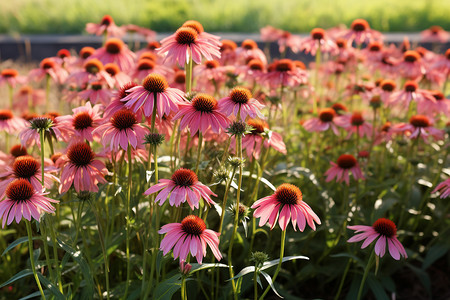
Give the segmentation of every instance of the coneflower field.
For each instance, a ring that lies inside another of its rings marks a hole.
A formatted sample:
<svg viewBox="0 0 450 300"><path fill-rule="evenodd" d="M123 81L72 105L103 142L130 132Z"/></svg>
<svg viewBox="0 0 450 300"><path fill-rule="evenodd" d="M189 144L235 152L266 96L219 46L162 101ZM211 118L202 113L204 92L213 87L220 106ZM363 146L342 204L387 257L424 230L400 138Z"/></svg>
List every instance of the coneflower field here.
<svg viewBox="0 0 450 300"><path fill-rule="evenodd" d="M103 46L97 49L87 45L79 51L64 48L34 65L0 61L0 222L0 299L378 299L450 299L450 159L450 49L446 48L450 33L436 25L420 33L420 41L432 46L428 49L408 40L392 45L363 19L354 20L348 27L314 28L306 38L269 26L260 29L262 44L249 39L239 43L206 32L200 23L190 19L161 41L154 31L134 25L118 26L108 14L98 23L86 24L86 32L103 37ZM127 43L130 33L147 43ZM270 57L269 45L278 47L279 56ZM294 54L310 55L308 60L293 60Z"/></svg>

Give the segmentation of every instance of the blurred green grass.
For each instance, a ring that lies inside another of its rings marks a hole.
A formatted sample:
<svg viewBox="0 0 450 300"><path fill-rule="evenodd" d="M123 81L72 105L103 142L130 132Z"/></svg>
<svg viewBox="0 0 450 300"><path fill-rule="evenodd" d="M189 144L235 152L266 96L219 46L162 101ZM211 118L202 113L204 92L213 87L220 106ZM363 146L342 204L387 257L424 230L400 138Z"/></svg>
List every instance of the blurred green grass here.
<svg viewBox="0 0 450 300"><path fill-rule="evenodd" d="M363 18L368 20L372 28L382 31L421 31L433 25L439 25L450 31L450 0L381 0L377 1L361 0L283 0L239 0L222 1L202 0L107 0L2 0L0 4L0 33L83 33L87 22L99 23L104 14L110 14L118 25L135 24L161 32L175 31L185 20L192 19L200 21L208 32L258 32L261 27L269 25L293 32L308 32L315 27L329 28L341 24L349 26L354 19Z"/></svg>

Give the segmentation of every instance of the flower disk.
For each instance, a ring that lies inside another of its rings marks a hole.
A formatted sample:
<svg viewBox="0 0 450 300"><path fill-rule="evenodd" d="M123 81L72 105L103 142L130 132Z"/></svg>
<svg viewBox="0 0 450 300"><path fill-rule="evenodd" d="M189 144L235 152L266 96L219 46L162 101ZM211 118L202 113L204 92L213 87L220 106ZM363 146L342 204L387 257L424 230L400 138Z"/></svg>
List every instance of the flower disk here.
<svg viewBox="0 0 450 300"><path fill-rule="evenodd" d="M40 66L43 69L52 69L56 66L55 62L51 59L50 58L46 58L41 61Z"/></svg>
<svg viewBox="0 0 450 300"><path fill-rule="evenodd" d="M110 39L106 41L105 46L106 51L111 54L116 54L120 53L124 45L123 41L117 38L110 38Z"/></svg>
<svg viewBox="0 0 450 300"><path fill-rule="evenodd" d="M324 29L320 28L314 28L313 30L312 28L311 34L310 32L312 38L316 40L319 40L324 39L325 35L325 33Z"/></svg>
<svg viewBox="0 0 450 300"><path fill-rule="evenodd" d="M132 128L137 122L136 115L131 111L127 109L122 109L118 111L114 113L114 114L111 118L111 122L114 127L120 130L124 130Z"/></svg>
<svg viewBox="0 0 450 300"><path fill-rule="evenodd" d="M109 63L104 66L105 67L105 71L112 76L113 76L117 75L120 71L120 69L118 65L114 63Z"/></svg>
<svg viewBox="0 0 450 300"><path fill-rule="evenodd" d="M395 236L397 231L396 226L391 220L385 218L381 218L374 222L372 226L376 232L388 238L390 238Z"/></svg>
<svg viewBox="0 0 450 300"><path fill-rule="evenodd" d="M183 186L188 187L194 185L197 181L198 183L198 178L196 174L192 170L181 168L174 172L171 178L174 183L179 186Z"/></svg>
<svg viewBox="0 0 450 300"><path fill-rule="evenodd" d="M396 87L396 83L392 80L383 80L380 84L381 89L386 92L392 92Z"/></svg>
<svg viewBox="0 0 450 300"><path fill-rule="evenodd" d="M194 108L198 111L202 112L209 113L213 112L217 107L218 102L217 101L213 96L206 94L202 93L198 93L192 100L192 104Z"/></svg>
<svg viewBox="0 0 450 300"><path fill-rule="evenodd" d="M239 104L246 104L252 97L251 91L247 89L242 87L235 87L230 93L229 95L232 101Z"/></svg>
<svg viewBox="0 0 450 300"><path fill-rule="evenodd" d="M299 204L302 200L302 194L300 190L297 186L290 184L286 183L281 185L277 188L277 189L275 193L275 197L277 201L283 204L288 204L292 205Z"/></svg>
<svg viewBox="0 0 450 300"><path fill-rule="evenodd" d="M30 182L28 180L24 179L17 179L13 181L7 186L6 192L6 196L13 201L18 202L24 202L28 200L32 197L34 193L34 189Z"/></svg>
<svg viewBox="0 0 450 300"><path fill-rule="evenodd" d="M89 113L87 112L78 112L73 118L73 127L77 130L82 130L88 128L92 126L93 120Z"/></svg>
<svg viewBox="0 0 450 300"><path fill-rule="evenodd" d="M278 61L275 66L275 70L279 72L285 72L292 71L295 69L295 65L292 60L288 59L282 59Z"/></svg>
<svg viewBox="0 0 450 300"><path fill-rule="evenodd" d="M22 156L28 155L27 150L26 148L21 145L14 145L10 150L10 154L14 157L16 158Z"/></svg>
<svg viewBox="0 0 450 300"><path fill-rule="evenodd" d="M251 132L251 134L260 134L264 133L266 127L267 128L268 128L268 124L265 121L257 119L249 119L247 122L247 124L253 128Z"/></svg>
<svg viewBox="0 0 450 300"><path fill-rule="evenodd" d="M15 176L19 178L23 178L28 179L35 175L39 170L40 165L36 159L31 156L21 156L17 158L16 158L13 164L13 171Z"/></svg>
<svg viewBox="0 0 450 300"><path fill-rule="evenodd" d="M415 62L420 60L420 55L417 51L409 50L411 51L406 51L403 56L404 61L407 62Z"/></svg>
<svg viewBox="0 0 450 300"><path fill-rule="evenodd" d="M97 59L90 59L84 64L84 68L86 71L87 72L94 75L98 73L99 71L103 70L103 64Z"/></svg>
<svg viewBox="0 0 450 300"><path fill-rule="evenodd" d="M201 218L198 217L193 215L190 215L186 217L181 221L181 227L184 232L191 235L200 236L206 228L206 226L204 222Z"/></svg>
<svg viewBox="0 0 450 300"><path fill-rule="evenodd" d="M197 21L193 20L189 20L184 23L183 23L182 27L189 27L195 30L196 30L196 32L200 34L200 33L204 32L204 29L201 23Z"/></svg>
<svg viewBox="0 0 450 300"><path fill-rule="evenodd" d="M416 116L412 116L409 121L411 125L412 125L415 127L425 128L430 126L430 122L428 117L423 115L414 115Z"/></svg>
<svg viewBox="0 0 450 300"><path fill-rule="evenodd" d="M327 123L332 121L336 114L334 110L335 109L329 108L324 108L326 109L322 109L319 114L319 118L322 122Z"/></svg>
<svg viewBox="0 0 450 300"><path fill-rule="evenodd" d="M137 68L139 71L146 70L150 70L154 69L155 65L156 65L154 61L146 58L144 58L139 60Z"/></svg>
<svg viewBox="0 0 450 300"><path fill-rule="evenodd" d="M352 30L357 32L361 32L369 29L370 27L367 21L363 19L357 19L352 22L351 27Z"/></svg>
<svg viewBox="0 0 450 300"><path fill-rule="evenodd" d="M356 166L357 162L356 158L352 155L348 154L344 154L340 156L337 161L338 166L343 169L350 169Z"/></svg>
<svg viewBox="0 0 450 300"><path fill-rule="evenodd" d="M189 45L195 43L197 39L198 35L197 31L191 27L181 27L176 31L175 36L175 40L180 44L185 45Z"/></svg>
<svg viewBox="0 0 450 300"><path fill-rule="evenodd" d="M13 118L13 115L11 111L9 110L0 110L0 121L5 121L9 120Z"/></svg>
<svg viewBox="0 0 450 300"><path fill-rule="evenodd" d="M18 76L18 72L14 69L4 69L3 71L2 69L1 76L6 78L10 78Z"/></svg>
<svg viewBox="0 0 450 300"><path fill-rule="evenodd" d="M67 156L72 163L78 167L82 167L86 166L91 163L95 156L95 155L90 146L83 142L78 143L73 145L68 149Z"/></svg>
<svg viewBox="0 0 450 300"><path fill-rule="evenodd" d="M404 90L407 92L415 92L418 88L418 84L416 82L412 81L407 81L404 85Z"/></svg>
<svg viewBox="0 0 450 300"><path fill-rule="evenodd" d="M361 113L357 112L355 112L351 117L351 124L354 126L360 126L364 124L364 119Z"/></svg>
<svg viewBox="0 0 450 300"><path fill-rule="evenodd" d="M136 86L137 86L137 84L133 82L129 82L120 87L121 88L117 91L117 95L119 99L123 99L124 98L130 94L130 92L125 92L128 90Z"/></svg>
<svg viewBox="0 0 450 300"><path fill-rule="evenodd" d="M142 85L146 90L152 93L161 93L165 92L169 85L165 77L162 75L155 73L151 73L153 74L150 74L143 80Z"/></svg>

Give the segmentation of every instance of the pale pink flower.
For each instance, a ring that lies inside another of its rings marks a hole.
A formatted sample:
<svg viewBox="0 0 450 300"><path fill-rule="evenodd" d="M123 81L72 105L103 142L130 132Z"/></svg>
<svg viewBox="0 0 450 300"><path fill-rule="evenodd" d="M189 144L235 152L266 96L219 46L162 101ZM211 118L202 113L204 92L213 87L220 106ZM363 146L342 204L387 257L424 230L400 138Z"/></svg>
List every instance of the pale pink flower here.
<svg viewBox="0 0 450 300"><path fill-rule="evenodd" d="M218 236L221 234L205 228L207 227L202 219L193 215L189 215L182 220L181 223L172 223L164 225L158 232L160 234L166 233L165 237L161 240L160 249L165 256L173 248L174 260L179 257L180 263L185 261L189 253L196 258L198 263L201 264L203 259L206 255L207 244L210 247L216 259L220 261L222 257L218 247L219 243Z"/></svg>
<svg viewBox="0 0 450 300"><path fill-rule="evenodd" d="M225 66L228 65L235 65L237 62L237 55L236 53L237 45L234 41L230 40L221 40L222 44L220 48L221 56L219 60L221 64L221 65Z"/></svg>
<svg viewBox="0 0 450 300"><path fill-rule="evenodd" d="M197 175L192 170L181 168L174 172L170 180L168 179L160 179L158 184L154 185L144 192L145 195L148 195L159 192L154 202L160 202L160 207L166 201L170 193L169 204L172 206L180 206L182 203L187 202L192 210L195 208L199 209L199 203L202 198L209 204L216 204L210 197L211 195L217 197L210 189L210 188L199 181Z"/></svg>
<svg viewBox="0 0 450 300"><path fill-rule="evenodd" d="M126 102L124 102L120 101L126 97L127 96L132 92L128 92L126 91L134 87L139 86L135 83L130 81L119 88L117 91L113 92L113 97L111 101L106 108L104 113L104 117L107 121L111 116L112 118L113 114L119 110L126 108L125 106ZM137 119L140 120L142 119L142 113L139 109L136 113Z"/></svg>
<svg viewBox="0 0 450 300"><path fill-rule="evenodd" d="M371 29L367 21L363 19L355 19L351 25L351 29L344 31L342 38L346 39L350 43L354 42L358 45L365 43L369 43L375 40L381 40L383 35L379 32Z"/></svg>
<svg viewBox="0 0 450 300"><path fill-rule="evenodd" d="M300 51L304 51L305 53L309 53L312 55L316 55L316 53L319 48L322 53L330 53L334 54L338 52L338 48L336 44L332 39L327 36L326 31L321 28L314 28L311 32L309 37L303 39L300 43Z"/></svg>
<svg viewBox="0 0 450 300"><path fill-rule="evenodd" d="M307 120L303 123L303 126L307 131L312 132L321 132L330 129L334 132L335 135L339 135L339 131L335 123L334 124L334 120L336 116L334 109L330 108L325 108L320 111L319 114L318 118L314 118Z"/></svg>
<svg viewBox="0 0 450 300"><path fill-rule="evenodd" d="M63 155L56 161L56 165L61 168L61 176L60 178L61 184L59 188L59 193L62 194L68 191L73 184L76 192L84 191L99 192L98 184L103 184L107 182L104 177L108 172L104 163L97 159L96 160L96 155L88 144L83 142L73 144L67 149L67 153Z"/></svg>
<svg viewBox="0 0 450 300"><path fill-rule="evenodd" d="M13 108L17 110L23 111L25 109L30 105L33 107L36 107L45 103L45 91L42 89L34 89L29 85L24 85L14 94L13 101Z"/></svg>
<svg viewBox="0 0 450 300"><path fill-rule="evenodd" d="M399 91L393 92L390 99L390 104L397 105L400 107L408 107L411 101L419 102L427 100L435 102L434 98L428 90L419 89L418 83L414 81L406 81L404 85L403 90Z"/></svg>
<svg viewBox="0 0 450 300"><path fill-rule="evenodd" d="M449 50L448 48L443 56L439 56L436 60L432 65L432 68L436 69L445 74L450 74L450 47Z"/></svg>
<svg viewBox="0 0 450 300"><path fill-rule="evenodd" d="M260 110L266 107L257 100L252 97L252 93L247 89L243 87L235 87L230 91L229 96L223 98L219 101L219 105L218 110L228 116L233 115L244 122L248 115L252 118L259 118L263 119L264 117Z"/></svg>
<svg viewBox="0 0 450 300"><path fill-rule="evenodd" d="M334 123L348 131L347 140L354 133L358 134L361 137L370 137L372 133L372 126L366 121L361 112L354 112L352 115L348 114L339 116L335 118Z"/></svg>
<svg viewBox="0 0 450 300"><path fill-rule="evenodd" d="M259 50L257 43L251 39L247 39L242 42L241 47L236 48L235 50L236 58L242 63L240 64L244 64L247 62L252 59L258 59L262 61L265 66L267 63L267 59L264 53L260 48Z"/></svg>
<svg viewBox="0 0 450 300"><path fill-rule="evenodd" d="M331 162L332 167L328 169L325 173L327 177L325 182L329 182L335 178L338 183L344 181L349 185L349 172L351 171L353 176L355 180L360 180L358 179L364 180L364 177L358 163L357 159L353 155L347 154L343 154L338 158L337 163Z"/></svg>
<svg viewBox="0 0 450 300"><path fill-rule="evenodd" d="M411 139L414 139L420 136L426 143L430 136L437 140L443 140L445 135L444 131L433 127L433 120L427 116L421 115L415 115L410 118L409 123L402 123L395 125L392 129L393 132L398 133L403 133Z"/></svg>
<svg viewBox="0 0 450 300"><path fill-rule="evenodd" d="M41 61L39 68L33 69L29 72L28 77L37 81L41 80L47 76L49 76L56 82L61 84L64 83L68 76L68 72L52 59L50 58L46 58Z"/></svg>
<svg viewBox="0 0 450 300"><path fill-rule="evenodd" d="M164 61L167 61L172 64L178 63L180 66L184 66L191 58L195 63L200 64L203 56L208 60L212 60L215 58L220 58L219 46L213 43L207 38L198 34L197 30L196 30L191 27L181 27L172 35L166 38L161 41L161 48L157 49L157 54L166 54Z"/></svg>
<svg viewBox="0 0 450 300"><path fill-rule="evenodd" d="M136 24L128 24L126 25L122 25L120 28L125 32L132 34L136 33L142 36L148 41L154 40L156 37L156 32L150 29L135 25Z"/></svg>
<svg viewBox="0 0 450 300"><path fill-rule="evenodd" d="M108 88L103 86L102 82L92 82L87 89L84 90L78 93L78 97L83 100L88 101L89 101L93 104L102 103L100 104L106 105L105 106L109 104L113 95L113 92L109 89Z"/></svg>
<svg viewBox="0 0 450 300"><path fill-rule="evenodd" d="M75 83L79 87L83 87L89 83L100 82L106 82L109 87L114 87L114 82L113 78L111 78L110 74L106 71L102 62L95 58L90 58L83 63L83 68L72 72L67 79L65 83Z"/></svg>
<svg viewBox="0 0 450 300"><path fill-rule="evenodd" d="M435 25L421 32L421 38L422 42L440 43L444 44L449 40L450 34L441 27L436 25Z"/></svg>
<svg viewBox="0 0 450 300"><path fill-rule="evenodd" d="M161 118L156 118L155 121L155 127L157 128L157 132L164 135L167 141L171 136L173 132L174 124L173 120L174 114L173 112L172 114L168 115L169 116L165 115L160 119ZM150 128L152 121L151 117L150 116L148 119L147 117L147 124Z"/></svg>
<svg viewBox="0 0 450 300"><path fill-rule="evenodd" d="M35 117L29 121L29 126L22 129L19 135L19 139L21 140L21 144L24 146L30 147L36 144L40 147L40 131L43 130L45 134L45 139L52 138L58 141L68 141L70 138L69 130L68 132L65 127L57 128L56 126L57 124L56 115L47 114L41 117Z"/></svg>
<svg viewBox="0 0 450 300"><path fill-rule="evenodd" d="M301 68L296 66L295 62L289 59L281 59L276 61L269 66L268 72L261 77L262 81L266 83L271 89L275 89L281 87L297 87L303 84L306 84L308 80L308 73Z"/></svg>
<svg viewBox="0 0 450 300"><path fill-rule="evenodd" d="M425 68L420 55L417 51L410 50L403 53L403 58L400 62L396 64L396 68L399 73L405 78L412 80L420 80L425 72Z"/></svg>
<svg viewBox="0 0 450 300"><path fill-rule="evenodd" d="M364 240L361 249L365 248L378 238L374 248L376 256L383 257L386 251L386 246L388 246L389 252L392 257L396 260L399 260L401 256L407 259L407 254L402 244L398 240L396 235L397 231L396 225L391 220L383 218L379 218L372 226L361 225L347 226L348 229L355 230L356 235L350 238L347 242L351 243L354 242L358 242Z"/></svg>
<svg viewBox="0 0 450 300"><path fill-rule="evenodd" d="M437 115L441 114L448 117L450 116L450 100L445 97L443 93L438 90L430 91L435 101L432 101L427 98L422 101L418 102L417 107L417 113L429 116Z"/></svg>
<svg viewBox="0 0 450 300"><path fill-rule="evenodd" d="M156 73L151 73L143 81L141 86L137 86L127 90L131 94L120 100L125 103L126 108L133 110L136 113L141 107L145 117L150 117L152 114L155 103L156 105L156 110L160 118L164 115L170 115L171 111L176 112L178 111L178 104L184 102L184 93L180 90L174 88L170 88L165 77Z"/></svg>
<svg viewBox="0 0 450 300"><path fill-rule="evenodd" d="M213 132L218 133L224 130L229 125L230 121L225 115L218 110L218 103L215 98L207 94L201 93L195 95L191 102L181 103L179 105L179 111L173 118L174 120L181 119L180 125L180 129L183 130L187 127L189 127L190 131L192 137L198 132L205 133L208 128L211 128Z"/></svg>
<svg viewBox="0 0 450 300"><path fill-rule="evenodd" d="M278 40L281 36L283 34L283 30L275 28L269 25L266 26L260 29L260 36L262 41L267 42L274 42Z"/></svg>
<svg viewBox="0 0 450 300"><path fill-rule="evenodd" d="M121 148L127 150L129 145L134 149L143 147L143 141L145 134L149 132L147 129L138 123L135 113L127 109L123 109L115 112L109 121L101 125L94 130L92 134L98 134L103 145L105 148L108 144L111 151L117 151Z"/></svg>
<svg viewBox="0 0 450 300"><path fill-rule="evenodd" d="M8 134L12 134L19 131L23 129L27 126L27 122L23 119L15 116L13 114L10 110L3 109L1 110L0 111L0 130L3 131L7 132Z"/></svg>
<svg viewBox="0 0 450 300"><path fill-rule="evenodd" d="M126 34L124 29L117 26L114 21L112 17L108 15L105 15L99 24L93 23L87 23L85 28L88 33L98 35L102 35L104 34L108 37L121 37Z"/></svg>
<svg viewBox="0 0 450 300"><path fill-rule="evenodd" d="M194 29L198 33L199 37L204 39L208 41L211 44L215 46L221 47L222 43L220 41L220 37L215 35L210 34L204 31L203 25L199 22L195 20L189 20L185 22L184 22L182 26L180 27L189 27Z"/></svg>
<svg viewBox="0 0 450 300"><path fill-rule="evenodd" d="M278 223L282 231L286 230L288 224L291 220L295 231L298 229L303 232L307 223L314 231L316 228L315 223L321 224L319 217L315 214L309 205L303 201L303 197L302 193L298 187L288 183L284 183L278 187L273 195L265 197L256 201L251 207L251 208L255 209L254 214L255 219L260 217L259 226L262 226L267 223L271 226L273 230L278 218Z"/></svg>
<svg viewBox="0 0 450 300"><path fill-rule="evenodd" d="M44 193L42 189L36 190L33 187L30 182L24 179L17 179L9 184L6 190L6 196L4 200L0 202L0 216L2 219L2 228L4 228L5 224L10 225L15 218L17 224L21 221L22 217L29 221L33 218L39 222L41 213L52 213L56 210L50 203L58 203L59 201L44 197L49 193Z"/></svg>
<svg viewBox="0 0 450 300"><path fill-rule="evenodd" d="M121 39L115 38L111 38L106 41L105 45L101 48L96 50L90 57L99 59L103 64L113 63L117 64L122 71L127 72L133 68L135 59L135 55Z"/></svg>
<svg viewBox="0 0 450 300"><path fill-rule="evenodd" d="M138 62L134 69L131 71L130 76L134 79L141 81L145 79L149 74L156 73L160 74L167 78L173 76L174 72L174 71L166 66L157 64L156 61L147 58L143 58L138 61Z"/></svg>
<svg viewBox="0 0 450 300"><path fill-rule="evenodd" d="M292 34L291 33L287 31L283 31L277 42L278 44L280 53L284 53L288 47L289 48L290 48L293 53L297 53L302 50L301 49L301 45L302 41L300 37Z"/></svg>
<svg viewBox="0 0 450 300"><path fill-rule="evenodd" d="M119 88L125 84L131 81L131 77L127 74L125 72L121 71L118 65L114 63L109 63L104 66L105 70L111 77L115 84L113 85L117 88Z"/></svg>
<svg viewBox="0 0 450 300"><path fill-rule="evenodd" d="M262 77L263 79L265 72L266 74L266 68L262 61L258 59L251 59L246 65L242 65L235 68L235 72L240 75L241 78L242 76L243 81L247 82L248 84L254 86L259 82Z"/></svg>
<svg viewBox="0 0 450 300"><path fill-rule="evenodd" d="M227 73L232 71L233 67L229 66L221 66L218 60L208 60L201 64L194 67L193 74L197 81L198 89L208 93L212 93L216 92L222 88L225 83L227 79Z"/></svg>
<svg viewBox="0 0 450 300"><path fill-rule="evenodd" d="M3 69L0 74L0 86L1 86L5 83L7 83L10 87L14 88L18 84L24 84L26 81L26 77L22 76L20 76L17 70L13 69Z"/></svg>
<svg viewBox="0 0 450 300"><path fill-rule="evenodd" d="M434 190L433 189L432 193L440 192L440 198L442 199L446 198L450 196L450 178L448 178L448 179L438 184Z"/></svg>

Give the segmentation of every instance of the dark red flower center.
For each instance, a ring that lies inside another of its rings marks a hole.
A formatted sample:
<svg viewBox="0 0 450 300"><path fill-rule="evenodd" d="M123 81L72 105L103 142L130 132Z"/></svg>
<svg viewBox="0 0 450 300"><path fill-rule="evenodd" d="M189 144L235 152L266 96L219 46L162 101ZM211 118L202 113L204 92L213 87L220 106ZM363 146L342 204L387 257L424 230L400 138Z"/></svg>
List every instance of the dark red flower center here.
<svg viewBox="0 0 450 300"><path fill-rule="evenodd" d="M147 51L143 53L142 53L139 58L139 62L142 59L148 59L155 62L157 61L157 57L153 52Z"/></svg>
<svg viewBox="0 0 450 300"><path fill-rule="evenodd" d="M84 64L84 68L86 71L87 72L94 75L98 73L99 71L103 70L103 65L99 60L94 58L95 59L91 59Z"/></svg>
<svg viewBox="0 0 450 300"><path fill-rule="evenodd" d="M18 71L14 69L4 69L3 71L2 69L1 76L5 78L10 78L18 76Z"/></svg>
<svg viewBox="0 0 450 300"><path fill-rule="evenodd" d="M124 45L123 41L117 38L110 38L110 39L106 41L105 46L106 51L111 54L116 54L120 53Z"/></svg>
<svg viewBox="0 0 450 300"><path fill-rule="evenodd" d="M390 220L385 218L381 218L374 222L372 226L376 232L388 238L390 238L396 236L397 229L395 223Z"/></svg>
<svg viewBox="0 0 450 300"><path fill-rule="evenodd" d="M392 80L383 80L380 84L381 89L384 91L388 92L392 92L396 87L396 83Z"/></svg>
<svg viewBox="0 0 450 300"><path fill-rule="evenodd" d="M114 63L109 63L104 66L106 72L112 76L113 76L117 75L120 71L120 69L118 65Z"/></svg>
<svg viewBox="0 0 450 300"><path fill-rule="evenodd" d="M54 68L56 64L55 63L52 59L48 58L46 58L41 61L40 66L43 69L50 69Z"/></svg>
<svg viewBox="0 0 450 300"><path fill-rule="evenodd" d="M69 50L65 49L61 49L57 52L57 56L60 58L64 58L72 56L71 55Z"/></svg>
<svg viewBox="0 0 450 300"><path fill-rule="evenodd" d="M302 193L298 187L294 185L287 183L283 183L285 184L280 185L275 192L275 199L279 202L283 204L292 205L299 204L302 200Z"/></svg>
<svg viewBox="0 0 450 300"><path fill-rule="evenodd" d="M251 134L260 134L264 133L265 129L265 128L269 128L268 124L264 121L259 119L248 119L247 122L248 126L249 125L253 128L251 132Z"/></svg>
<svg viewBox="0 0 450 300"><path fill-rule="evenodd" d="M375 42L371 42L368 46L369 51L373 52L377 52L381 50L383 48L383 44L382 43L378 41L373 41Z"/></svg>
<svg viewBox="0 0 450 300"><path fill-rule="evenodd" d="M443 31L443 28L442 27L437 25L434 25L430 27L430 31L435 35Z"/></svg>
<svg viewBox="0 0 450 300"><path fill-rule="evenodd" d="M435 99L436 101L440 101L444 99L445 97L443 93L438 90L434 90L433 92L432 90L432 95Z"/></svg>
<svg viewBox="0 0 450 300"><path fill-rule="evenodd" d="M111 118L111 122L114 127L120 130L124 130L132 128L136 123L137 125L137 119L135 113L127 109L122 109L118 111L114 113L114 114Z"/></svg>
<svg viewBox="0 0 450 300"><path fill-rule="evenodd" d="M180 84L185 84L186 76L184 71L182 70L178 70L175 74L174 78L174 82Z"/></svg>
<svg viewBox="0 0 450 300"><path fill-rule="evenodd" d="M194 185L197 181L198 183L198 178L196 174L192 170L181 168L174 172L171 178L174 183L179 186L184 186L188 187Z"/></svg>
<svg viewBox="0 0 450 300"><path fill-rule="evenodd" d="M19 91L19 92L21 95L25 95L25 96L29 95L33 92L33 88L31 86L25 85L27 86L22 86Z"/></svg>
<svg viewBox="0 0 450 300"><path fill-rule="evenodd" d="M349 169L354 167L355 165L356 167L357 162L356 158L352 155L348 154L342 154L337 160L337 164L339 167L340 168L345 169Z"/></svg>
<svg viewBox="0 0 450 300"><path fill-rule="evenodd" d="M162 75L156 73L152 73L152 74L147 75L147 77L143 80L142 85L146 90L152 93L161 93L165 92L169 85L165 77Z"/></svg>
<svg viewBox="0 0 450 300"><path fill-rule="evenodd" d="M104 25L108 26L113 23L114 23L113 19L110 15L107 15L103 16L103 17L101 21L101 25Z"/></svg>
<svg viewBox="0 0 450 300"><path fill-rule="evenodd" d="M157 41L150 41L152 42L148 42L146 49L148 49L152 51L156 49L161 47L161 44Z"/></svg>
<svg viewBox="0 0 450 300"><path fill-rule="evenodd" d="M218 61L214 60L207 60L209 61L205 61L205 64L206 68L210 69L214 69L220 66L220 63Z"/></svg>
<svg viewBox="0 0 450 300"><path fill-rule="evenodd" d="M240 104L246 104L252 97L251 91L246 88L240 87L236 87L234 88L233 88L229 95L229 96L233 102Z"/></svg>
<svg viewBox="0 0 450 300"><path fill-rule="evenodd" d="M194 215L190 215L186 217L181 221L181 227L184 232L191 235L199 236L203 233L206 228L206 226L204 222L200 217Z"/></svg>
<svg viewBox="0 0 450 300"><path fill-rule="evenodd" d="M192 105L196 110L201 112L210 113L214 111L217 107L218 103L216 99L212 96L207 94L202 93L198 93L192 100Z"/></svg>
<svg viewBox="0 0 450 300"><path fill-rule="evenodd" d="M324 39L325 35L325 30L321 28L314 28L310 33L312 38L316 40L320 40Z"/></svg>
<svg viewBox="0 0 450 300"><path fill-rule="evenodd" d="M319 119L323 122L327 123L332 121L336 114L335 110L331 108L324 108L326 109L322 109L319 114Z"/></svg>
<svg viewBox="0 0 450 300"><path fill-rule="evenodd" d="M344 104L340 103L337 103L333 104L331 108L338 114L343 111L344 112L348 111L347 107Z"/></svg>
<svg viewBox="0 0 450 300"><path fill-rule="evenodd" d="M156 65L154 61L149 59L144 58L139 60L137 68L139 71L144 70L150 70L154 69L155 65Z"/></svg>
<svg viewBox="0 0 450 300"><path fill-rule="evenodd" d="M117 93L117 95L119 99L123 99L124 98L130 94L130 92L125 92L128 90L136 86L137 86L137 84L133 82L129 82L120 87L120 88Z"/></svg>
<svg viewBox="0 0 450 300"><path fill-rule="evenodd" d="M88 165L91 163L95 156L95 154L87 143L81 142L79 143L74 144L68 149L67 154L67 156L72 163L76 166L79 167L83 167Z"/></svg>
<svg viewBox="0 0 450 300"><path fill-rule="evenodd" d="M369 29L370 27L367 21L363 19L357 19L352 22L351 27L352 30L357 32L361 32Z"/></svg>
<svg viewBox="0 0 450 300"><path fill-rule="evenodd" d="M410 51L406 51L403 55L403 58L405 62L410 62L412 63L420 60L421 56L420 55L417 51L409 50Z"/></svg>
<svg viewBox="0 0 450 300"><path fill-rule="evenodd" d="M193 20L188 20L181 26L184 27L189 27L193 29L198 33L200 34L200 33L204 32L204 29L201 23L197 21Z"/></svg>
<svg viewBox="0 0 450 300"><path fill-rule="evenodd" d="M90 114L89 113L84 111L85 112L80 112L76 114L73 118L73 125L76 130L82 130L88 128L92 126L93 120Z"/></svg>
<svg viewBox="0 0 450 300"><path fill-rule="evenodd" d="M391 122L387 122L381 127L381 131L384 132L388 132L390 130L391 126Z"/></svg>
<svg viewBox="0 0 450 300"><path fill-rule="evenodd" d="M13 201L18 202L25 202L30 199L34 195L35 191L33 187L29 181L25 179L20 178L13 181L7 186L6 191L6 196Z"/></svg>
<svg viewBox="0 0 450 300"><path fill-rule="evenodd" d="M13 118L13 115L11 111L9 110L0 110L0 121L5 121L9 120Z"/></svg>
<svg viewBox="0 0 450 300"><path fill-rule="evenodd" d="M342 38L338 38L336 41L336 46L337 44L338 48L341 48L342 49L347 47L347 42L346 40Z"/></svg>
<svg viewBox="0 0 450 300"><path fill-rule="evenodd" d="M180 44L185 45L189 45L195 43L197 39L198 35L197 31L194 29L190 27L180 27L175 33L175 40Z"/></svg>
<svg viewBox="0 0 450 300"><path fill-rule="evenodd" d="M23 178L28 179L36 175L39 171L40 165L36 159L34 157L30 156L21 156L16 158L13 164L13 171L15 176L19 178Z"/></svg>
<svg viewBox="0 0 450 300"><path fill-rule="evenodd" d="M404 85L404 90L407 92L415 92L418 88L418 84L416 82L412 81L407 81Z"/></svg>
<svg viewBox="0 0 450 300"><path fill-rule="evenodd" d="M91 86L92 90L97 91L102 89L102 83L100 82L94 82L90 84L92 85Z"/></svg>
<svg viewBox="0 0 450 300"><path fill-rule="evenodd" d="M95 51L96 50L92 47L86 46L88 47L84 47L80 50L79 55L82 59L85 59L92 55Z"/></svg>
<svg viewBox="0 0 450 300"><path fill-rule="evenodd" d="M351 117L351 124L354 126L360 126L365 123L363 122L365 121L361 113L359 112L354 112L352 116Z"/></svg>
<svg viewBox="0 0 450 300"><path fill-rule="evenodd" d="M279 72L284 72L293 71L295 68L295 66L292 60L288 59L282 59L278 61L275 66L275 70Z"/></svg>
<svg viewBox="0 0 450 300"><path fill-rule="evenodd" d="M14 145L10 150L10 154L16 158L22 156L28 155L27 150L26 148L19 144L20 145Z"/></svg>
<svg viewBox="0 0 450 300"><path fill-rule="evenodd" d="M220 48L220 50L221 52L226 51L233 51L237 48L237 44L233 41L229 40L221 40L222 44Z"/></svg>
<svg viewBox="0 0 450 300"><path fill-rule="evenodd" d="M414 115L416 116L412 116L409 121L411 125L412 125L415 127L425 128L430 126L430 121L428 117L423 115Z"/></svg>
<svg viewBox="0 0 450 300"><path fill-rule="evenodd" d="M257 43L254 41L250 39L249 39L242 41L241 47L245 49L250 50L258 48Z"/></svg>
<svg viewBox="0 0 450 300"><path fill-rule="evenodd" d="M259 71L263 71L264 69L264 65L261 60L257 59L251 59L247 64L250 69L252 70Z"/></svg>
<svg viewBox="0 0 450 300"><path fill-rule="evenodd" d="M445 53L445 57L449 60L450 60L450 49L447 49Z"/></svg>

